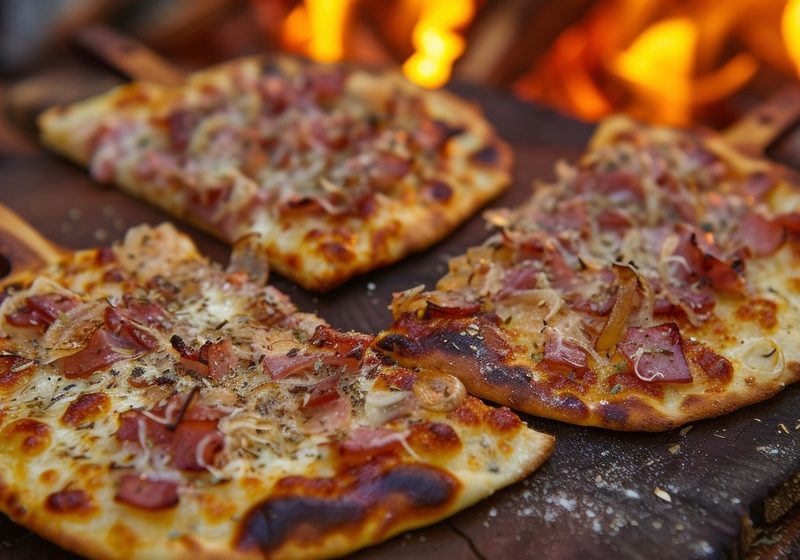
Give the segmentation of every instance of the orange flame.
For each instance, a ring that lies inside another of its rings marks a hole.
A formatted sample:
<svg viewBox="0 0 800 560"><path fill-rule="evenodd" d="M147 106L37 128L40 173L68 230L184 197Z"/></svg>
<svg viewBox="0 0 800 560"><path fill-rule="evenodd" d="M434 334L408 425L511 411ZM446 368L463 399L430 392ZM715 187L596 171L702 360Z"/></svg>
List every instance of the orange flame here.
<svg viewBox="0 0 800 560"><path fill-rule="evenodd" d="M546 102L584 119L596 120L613 111L623 111L645 120L680 125L688 124L709 105L727 97L746 85L765 64L783 72L800 71L800 0L597 0L584 19L565 30L535 68L514 84L514 89L521 96ZM776 30L782 20L783 45Z"/></svg>
<svg viewBox="0 0 800 560"><path fill-rule="evenodd" d="M795 66L799 75L800 73L800 0L789 0L783 12L781 21L782 33L787 51Z"/></svg>
<svg viewBox="0 0 800 560"><path fill-rule="evenodd" d="M305 0L304 3L298 4L285 20L283 27L283 43L291 49L303 52L316 60L328 62L340 60L344 57L345 33L350 12L352 0Z"/></svg>
<svg viewBox="0 0 800 560"><path fill-rule="evenodd" d="M440 87L446 83L450 76L452 64L463 52L466 46L464 38L456 31L468 24L474 16L475 8L473 0L404 0L408 4L420 11L420 16L413 30L412 42L417 51L403 64L403 71L409 79L422 86L433 88Z"/></svg>
<svg viewBox="0 0 800 560"><path fill-rule="evenodd" d="M467 42L458 32L471 21L475 12L475 0L398 0L385 16L389 22L399 12L411 16L415 23L410 37L414 52L403 64L403 71L409 79L423 86L434 88L442 86L449 79L453 63L464 51ZM304 0L295 7L283 22L281 42L284 47L290 50L303 53L317 60L326 61L340 60L346 56L346 37L354 0Z"/></svg>

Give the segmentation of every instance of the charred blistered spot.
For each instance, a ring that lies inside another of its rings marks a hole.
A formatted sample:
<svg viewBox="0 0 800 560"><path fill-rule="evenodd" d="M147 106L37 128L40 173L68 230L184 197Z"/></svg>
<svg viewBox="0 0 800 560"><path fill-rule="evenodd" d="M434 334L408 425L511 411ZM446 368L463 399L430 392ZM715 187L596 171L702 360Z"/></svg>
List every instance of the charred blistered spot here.
<svg viewBox="0 0 800 560"><path fill-rule="evenodd" d="M563 411L569 418L584 419L589 416L589 410L586 404L579 398L571 394L563 394L558 397L558 402L556 407L559 411Z"/></svg>
<svg viewBox="0 0 800 560"><path fill-rule="evenodd" d="M417 377L416 373L408 369L400 367L395 367L382 374L380 378L376 382L376 386L380 388L382 384L387 388L395 390L409 391L412 390L414 383Z"/></svg>
<svg viewBox="0 0 800 560"><path fill-rule="evenodd" d="M378 349L399 356L410 356L416 354L420 351L420 347L415 341L404 335L393 333L388 333L378 338L375 343Z"/></svg>
<svg viewBox="0 0 800 560"><path fill-rule="evenodd" d="M497 432L508 432L518 429L522 424L521 420L516 414L506 407L501 407L488 409L484 416L488 424Z"/></svg>
<svg viewBox="0 0 800 560"><path fill-rule="evenodd" d="M453 189L446 182L439 180L432 180L426 182L422 187L422 194L426 199L442 203L449 201L453 195Z"/></svg>
<svg viewBox="0 0 800 560"><path fill-rule="evenodd" d="M19 495L15 492L11 491L4 496L4 501L5 511L11 518L22 518L27 512L25 506L20 502Z"/></svg>
<svg viewBox="0 0 800 560"><path fill-rule="evenodd" d="M599 404L597 410L598 414L602 420L604 426L614 427L623 426L626 424L629 415L629 411L624 402L618 401L606 401Z"/></svg>
<svg viewBox="0 0 800 560"><path fill-rule="evenodd" d="M287 265L290 270L296 270L294 271L300 270L302 265L301 260L298 256L293 254L286 256L285 260Z"/></svg>
<svg viewBox="0 0 800 560"><path fill-rule="evenodd" d="M352 250L340 243L332 241L333 242L327 242L320 244L319 249L322 254L328 259L335 262L347 262L351 261L356 257Z"/></svg>
<svg viewBox="0 0 800 560"><path fill-rule="evenodd" d="M117 260L117 257L115 252L109 247L104 247L97 250L95 257L95 262L99 265L103 265L118 261Z"/></svg>
<svg viewBox="0 0 800 560"><path fill-rule="evenodd" d="M83 490L79 489L66 489L49 495L45 502L45 507L51 512L59 514L72 514L87 513L93 511L95 507L90 495Z"/></svg>
<svg viewBox="0 0 800 560"><path fill-rule="evenodd" d="M658 399L663 399L664 393L664 388L663 384L644 381L637 376L629 369L616 374L609 376L606 381L607 387L610 393L616 394L622 391L629 390L639 393L647 394Z"/></svg>
<svg viewBox="0 0 800 560"><path fill-rule="evenodd" d="M480 312L481 307L479 302L467 305L455 306L443 306L427 300L425 309L423 314L422 319L429 320L441 318L456 319L472 317Z"/></svg>
<svg viewBox="0 0 800 560"><path fill-rule="evenodd" d="M270 57L265 57L259 60L259 71L262 76L280 76L284 73L281 68L274 58Z"/></svg>
<svg viewBox="0 0 800 560"><path fill-rule="evenodd" d="M325 534L361 521L365 515L364 507L357 503L299 496L290 496L279 498L273 498L252 510L246 517L237 541L237 548L248 551L261 550L265 552L274 551L291 539L301 542L314 542L320 540Z"/></svg>
<svg viewBox="0 0 800 560"><path fill-rule="evenodd" d="M61 419L63 424L76 428L90 423L107 414L110 409L110 399L105 393L87 393L79 396L68 406Z"/></svg>
<svg viewBox="0 0 800 560"><path fill-rule="evenodd" d="M51 429L49 425L31 418L25 418L13 422L5 427L0 434L0 448L12 453L17 452L21 452L26 455L35 455L41 452L49 446L51 439Z"/></svg>
<svg viewBox="0 0 800 560"><path fill-rule="evenodd" d="M374 472L375 465L364 465L354 472L349 470L346 481L344 476L337 477L338 494L325 497L311 497L303 495L275 496L252 508L244 518L235 541L239 550L271 553L292 542L301 546L320 541L333 532L356 534L369 520L369 516L376 512L381 517L376 520L378 537L408 517L418 518L440 512L453 500L460 485L450 474L431 466L415 465L398 465L378 474Z"/></svg>
<svg viewBox="0 0 800 560"><path fill-rule="evenodd" d="M476 163L492 166L500 163L500 152L494 144L489 144L472 154L471 160Z"/></svg>
<svg viewBox="0 0 800 560"><path fill-rule="evenodd" d="M692 370L693 376L704 377L710 381L715 382L720 387L727 385L732 380L733 372L733 367L730 361L715 352L699 342L685 341L684 346L684 353L689 364Z"/></svg>
<svg viewBox="0 0 800 560"><path fill-rule="evenodd" d="M0 356L0 394L6 394L14 392L17 389L22 387L34 372L33 362L24 358L15 356Z"/></svg>
<svg viewBox="0 0 800 560"><path fill-rule="evenodd" d="M416 366L423 364L435 367L459 378L467 384L468 389L473 385L494 387L506 393L505 397L515 404L520 404L526 400L531 391L530 372L525 366L507 364L514 355L502 332L496 327L494 314L483 314L462 319L451 319L444 321L421 322L407 316L399 322L399 329L408 335L390 333L378 339L377 348L390 354L403 365ZM436 313L441 312L441 306L436 306Z"/></svg>
<svg viewBox="0 0 800 560"><path fill-rule="evenodd" d="M443 453L458 451L462 447L462 443L458 435L450 425L438 422L425 422L416 424L412 428L412 432L408 440L410 445L416 450L426 453L434 453L438 456Z"/></svg>
<svg viewBox="0 0 800 560"><path fill-rule="evenodd" d="M448 418L466 426L477 426L481 424L481 411L482 403L475 398L468 395L462 406L461 406L448 414Z"/></svg>
<svg viewBox="0 0 800 560"><path fill-rule="evenodd" d="M736 314L737 318L746 321L754 322L764 329L773 329L777 324L777 305L773 301L760 298L756 298L747 301L746 303L737 309Z"/></svg>

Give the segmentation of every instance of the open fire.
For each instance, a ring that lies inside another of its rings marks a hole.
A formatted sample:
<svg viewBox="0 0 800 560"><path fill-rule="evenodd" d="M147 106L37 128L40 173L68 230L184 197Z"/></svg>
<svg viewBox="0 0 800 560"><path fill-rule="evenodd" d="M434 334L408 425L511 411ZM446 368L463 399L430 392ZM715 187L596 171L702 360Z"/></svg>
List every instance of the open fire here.
<svg viewBox="0 0 800 560"><path fill-rule="evenodd" d="M585 120L596 120L618 110L649 121L682 125L707 117L716 104L760 80L771 90L792 79L800 70L800 0L597 0L566 26L544 52L532 52L523 72L498 85L510 87L519 97L540 101ZM468 43L471 28L488 19L488 3L480 0L392 0L377 3L364 0L307 0L288 3L279 30L279 47L320 60L352 59L378 63L397 62L410 79L426 87L439 87L460 74L459 58L472 48L496 52L494 64L502 63L504 49L478 42ZM517 40L535 26L536 14L517 28ZM494 34L497 43L509 42L499 25ZM498 4L512 6L511 0L495 0ZM270 0L254 0L262 5Z"/></svg>
<svg viewBox="0 0 800 560"><path fill-rule="evenodd" d="M596 3L584 19L565 30L539 64L513 85L519 95L551 104L585 119L594 120L619 110L650 121L681 125L689 123L715 103L740 90L759 74L780 73L791 76L800 61L800 1L732 0L672 1L604 0Z"/></svg>

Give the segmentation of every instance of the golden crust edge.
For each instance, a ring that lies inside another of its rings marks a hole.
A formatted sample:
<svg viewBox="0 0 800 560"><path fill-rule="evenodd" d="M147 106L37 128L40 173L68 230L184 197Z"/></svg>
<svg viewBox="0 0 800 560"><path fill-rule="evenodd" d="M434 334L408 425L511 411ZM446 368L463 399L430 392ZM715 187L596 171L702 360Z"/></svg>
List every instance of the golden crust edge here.
<svg viewBox="0 0 800 560"><path fill-rule="evenodd" d="M470 484L464 480L475 476L472 471L446 471L455 476L463 485L454 503L440 514L418 519L408 519L376 538L369 539L367 535L361 535L355 540L335 534L324 540L321 549L291 546L279 549L271 556L274 560L314 558L328 558L354 552L386 541L403 532L434 524L455 514L488 497L499 490L525 479L548 459L554 448L555 440L553 436L531 429L523 423L510 443L517 458L520 449L527 449L528 455L509 477L488 477L489 484ZM90 531L80 533L63 529L57 515L44 512L43 508L25 504L25 513L21 516L14 515L7 506L8 496L19 495L6 480L4 469L0 468L0 508L11 520L55 544L72 552L94 558L110 559L123 558L166 558L178 560L255 560L265 557L259 552L244 552L231 547L204 546L196 540L181 551L171 547L163 547L160 553L154 555L152 549L127 550L122 554L116 554L107 540L100 538ZM166 533L161 542L168 543Z"/></svg>

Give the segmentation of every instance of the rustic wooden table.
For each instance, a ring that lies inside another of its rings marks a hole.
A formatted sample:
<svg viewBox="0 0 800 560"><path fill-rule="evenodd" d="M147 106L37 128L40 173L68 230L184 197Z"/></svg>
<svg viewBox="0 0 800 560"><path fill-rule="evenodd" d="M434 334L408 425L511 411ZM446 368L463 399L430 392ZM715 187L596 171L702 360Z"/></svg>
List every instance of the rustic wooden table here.
<svg viewBox="0 0 800 560"><path fill-rule="evenodd" d="M736 556L799 558L797 511L797 484L780 485L800 472L800 387L792 387L770 400L722 418L696 423L681 430L660 434L627 434L577 427L535 418L525 418L532 427L557 437L556 451L548 462L530 478L437 525L406 534L354 555L357 559L414 557L418 560L448 558L721 558ZM107 244L119 238L128 227L143 222L156 223L168 219L164 214L116 191L94 184L82 170L42 150L0 156L0 199L54 241L72 249ZM336 327L374 332L389 324L390 315L386 308L392 292L421 284L431 286L445 270L447 259L486 237L486 229L477 215L448 239L433 248L393 266L356 279L325 296L314 296L276 276L272 282L291 296L302 310L318 312ZM512 144L516 152L515 184L494 206L514 204L528 196L533 179L551 176L553 162L560 158L576 158L590 135L592 128L499 93L463 86L454 89L480 102L504 138ZM75 557L0 517L0 560L31 558L71 558ZM182 226L209 257L225 263L228 248L192 227ZM769 532L756 532L756 547L740 546L743 519L751 518L757 523L773 522ZM654 495L657 486L669 494L671 503Z"/></svg>

